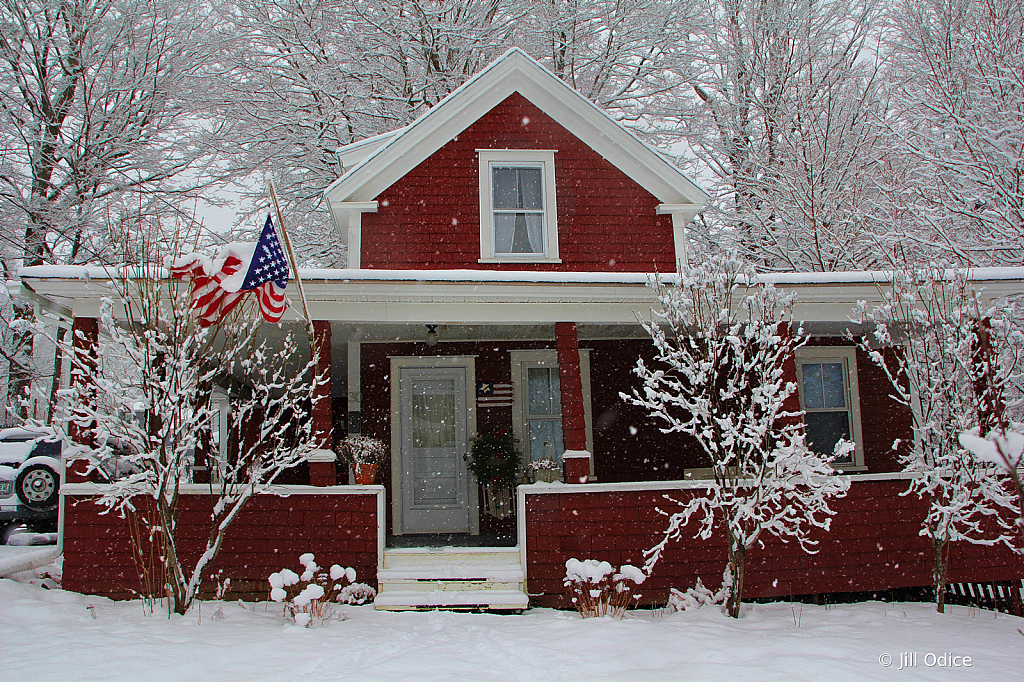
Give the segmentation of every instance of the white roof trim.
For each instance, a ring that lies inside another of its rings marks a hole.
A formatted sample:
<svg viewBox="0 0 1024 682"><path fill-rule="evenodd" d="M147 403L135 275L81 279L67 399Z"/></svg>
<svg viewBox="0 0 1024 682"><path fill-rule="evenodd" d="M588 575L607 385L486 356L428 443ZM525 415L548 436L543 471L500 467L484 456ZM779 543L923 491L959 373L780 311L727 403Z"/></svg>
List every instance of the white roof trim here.
<svg viewBox="0 0 1024 682"><path fill-rule="evenodd" d="M395 137L402 133L405 127L364 139L337 149L336 153L343 169L343 174L350 168L354 166L378 150Z"/></svg>
<svg viewBox="0 0 1024 682"><path fill-rule="evenodd" d="M663 156L613 119L605 112L551 73L519 48L513 48L465 83L416 121L379 147L326 189L325 197L331 202L371 200L514 92L518 92L665 204L704 204L709 196Z"/></svg>

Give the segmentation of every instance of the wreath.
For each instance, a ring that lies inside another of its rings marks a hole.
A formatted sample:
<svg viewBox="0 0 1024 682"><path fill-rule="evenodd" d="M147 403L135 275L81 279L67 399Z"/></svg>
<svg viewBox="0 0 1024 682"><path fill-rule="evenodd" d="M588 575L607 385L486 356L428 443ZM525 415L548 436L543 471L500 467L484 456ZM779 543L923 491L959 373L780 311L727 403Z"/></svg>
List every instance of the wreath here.
<svg viewBox="0 0 1024 682"><path fill-rule="evenodd" d="M478 436L472 445L468 467L481 484L499 488L513 489L520 478L520 469L521 453L516 449L512 435L503 430Z"/></svg>

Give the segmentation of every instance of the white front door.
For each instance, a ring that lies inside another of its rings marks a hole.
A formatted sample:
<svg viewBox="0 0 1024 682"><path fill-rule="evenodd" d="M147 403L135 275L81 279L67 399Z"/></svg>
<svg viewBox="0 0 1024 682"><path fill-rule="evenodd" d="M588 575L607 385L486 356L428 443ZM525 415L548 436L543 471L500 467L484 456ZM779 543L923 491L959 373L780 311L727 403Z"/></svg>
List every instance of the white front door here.
<svg viewBox="0 0 1024 682"><path fill-rule="evenodd" d="M399 373L400 438L401 526L403 533L439 533L470 532L470 478L464 457L468 449L467 428L467 369L460 367L403 367Z"/></svg>

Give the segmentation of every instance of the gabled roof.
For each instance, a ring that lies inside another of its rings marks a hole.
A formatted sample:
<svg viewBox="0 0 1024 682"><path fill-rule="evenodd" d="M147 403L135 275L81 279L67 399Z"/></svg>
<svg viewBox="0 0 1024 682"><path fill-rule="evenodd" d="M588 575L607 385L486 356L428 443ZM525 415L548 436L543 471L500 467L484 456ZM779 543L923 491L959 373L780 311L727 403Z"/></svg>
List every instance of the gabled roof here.
<svg viewBox="0 0 1024 682"><path fill-rule="evenodd" d="M338 152L354 166L325 190L325 197L330 204L370 201L514 92L519 93L665 204L704 204L709 196L687 177L663 155L646 144L585 97L558 78L519 48L513 48L470 79L406 128L343 148Z"/></svg>

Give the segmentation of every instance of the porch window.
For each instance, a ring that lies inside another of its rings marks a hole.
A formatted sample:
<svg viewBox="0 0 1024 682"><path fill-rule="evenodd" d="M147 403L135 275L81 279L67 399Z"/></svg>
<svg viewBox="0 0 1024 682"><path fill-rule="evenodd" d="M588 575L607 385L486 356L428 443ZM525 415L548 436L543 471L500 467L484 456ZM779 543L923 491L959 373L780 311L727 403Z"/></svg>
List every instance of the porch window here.
<svg viewBox="0 0 1024 682"><path fill-rule="evenodd" d="M844 458L835 460L835 464L847 470L862 467L863 456L856 374L856 358L855 349L838 347L805 347L797 349L797 364L801 405L804 412L808 446L819 455L831 454L836 444L842 439L855 441L855 451Z"/></svg>
<svg viewBox="0 0 1024 682"><path fill-rule="evenodd" d="M527 395L525 416L527 440L525 454L531 461L548 457L557 459L564 451L562 428L560 383L558 369L549 367L527 367Z"/></svg>
<svg viewBox="0 0 1024 682"><path fill-rule="evenodd" d="M526 461L542 459L549 455L558 462L565 450L562 427L562 413L561 390L556 350L511 351L513 390L513 433ZM587 449L593 453L592 422L592 412L590 402L590 350L580 349L580 367L583 390L584 414L587 437Z"/></svg>
<svg viewBox="0 0 1024 682"><path fill-rule="evenodd" d="M558 262L557 218L555 209L554 152L529 150L478 150L480 166L481 262Z"/></svg>

